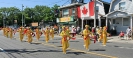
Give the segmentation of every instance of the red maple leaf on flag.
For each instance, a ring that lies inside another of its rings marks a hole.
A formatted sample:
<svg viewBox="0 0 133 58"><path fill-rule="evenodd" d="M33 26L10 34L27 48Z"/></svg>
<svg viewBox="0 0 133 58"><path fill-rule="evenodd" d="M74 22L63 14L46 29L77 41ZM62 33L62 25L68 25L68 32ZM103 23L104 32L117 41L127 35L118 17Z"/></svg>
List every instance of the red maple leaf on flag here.
<svg viewBox="0 0 133 58"><path fill-rule="evenodd" d="M82 12L85 16L86 15L88 11L84 5Z"/></svg>

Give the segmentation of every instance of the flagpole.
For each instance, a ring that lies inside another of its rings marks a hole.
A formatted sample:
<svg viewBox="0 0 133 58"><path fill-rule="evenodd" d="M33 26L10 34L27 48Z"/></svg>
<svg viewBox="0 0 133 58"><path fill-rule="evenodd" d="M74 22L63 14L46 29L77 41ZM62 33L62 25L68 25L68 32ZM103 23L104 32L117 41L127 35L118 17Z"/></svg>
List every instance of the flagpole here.
<svg viewBox="0 0 133 58"><path fill-rule="evenodd" d="M96 27L96 18L97 20L96 15L96 0L94 0L94 27Z"/></svg>

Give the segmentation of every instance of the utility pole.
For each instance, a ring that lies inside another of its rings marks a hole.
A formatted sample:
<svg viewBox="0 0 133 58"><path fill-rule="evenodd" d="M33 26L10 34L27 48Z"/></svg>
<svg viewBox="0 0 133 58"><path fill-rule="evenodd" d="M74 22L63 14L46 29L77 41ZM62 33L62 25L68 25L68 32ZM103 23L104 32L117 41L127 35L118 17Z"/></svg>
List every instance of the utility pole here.
<svg viewBox="0 0 133 58"><path fill-rule="evenodd" d="M23 23L24 23L23 16L23 7L24 7L22 3L22 28L24 26Z"/></svg>
<svg viewBox="0 0 133 58"><path fill-rule="evenodd" d="M5 17L3 15L3 27L5 27Z"/></svg>
<svg viewBox="0 0 133 58"><path fill-rule="evenodd" d="M96 18L97 20L96 15L96 0L94 0L94 28L96 28Z"/></svg>

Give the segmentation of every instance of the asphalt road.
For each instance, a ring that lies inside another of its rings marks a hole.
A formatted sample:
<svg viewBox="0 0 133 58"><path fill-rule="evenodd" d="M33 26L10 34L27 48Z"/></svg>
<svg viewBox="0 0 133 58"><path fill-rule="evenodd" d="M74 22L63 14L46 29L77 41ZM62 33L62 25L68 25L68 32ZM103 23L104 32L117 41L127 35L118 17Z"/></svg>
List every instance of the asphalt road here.
<svg viewBox="0 0 133 58"><path fill-rule="evenodd" d="M26 38L25 37L23 42L20 42L18 34L15 35L15 38L17 39L13 39L7 38L2 35L2 31L0 31L0 58L133 58L133 44L124 43L108 42L106 47L102 46L102 43L98 43L98 42L94 44L95 43L91 42L90 49L90 51L88 52L86 52L83 46L83 40L81 39L72 40L68 41L70 42L70 46L67 51L67 54L64 54L63 55L61 46L60 41L61 37L57 36L55 36L54 40L50 39L49 43L45 43L44 36L41 36L40 40L38 41L37 42L35 37L34 40L31 45L30 44L26 42Z"/></svg>

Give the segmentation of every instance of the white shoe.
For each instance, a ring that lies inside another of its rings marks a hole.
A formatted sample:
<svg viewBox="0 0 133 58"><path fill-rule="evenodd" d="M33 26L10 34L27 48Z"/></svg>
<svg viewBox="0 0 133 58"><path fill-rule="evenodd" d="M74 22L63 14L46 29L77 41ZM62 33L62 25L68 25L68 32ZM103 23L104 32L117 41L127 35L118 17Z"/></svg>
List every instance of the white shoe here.
<svg viewBox="0 0 133 58"><path fill-rule="evenodd" d="M107 45L102 45L105 46Z"/></svg>
<svg viewBox="0 0 133 58"><path fill-rule="evenodd" d="M85 49L85 45L83 45L84 47Z"/></svg>
<svg viewBox="0 0 133 58"><path fill-rule="evenodd" d="M87 50L90 51L90 49Z"/></svg>

